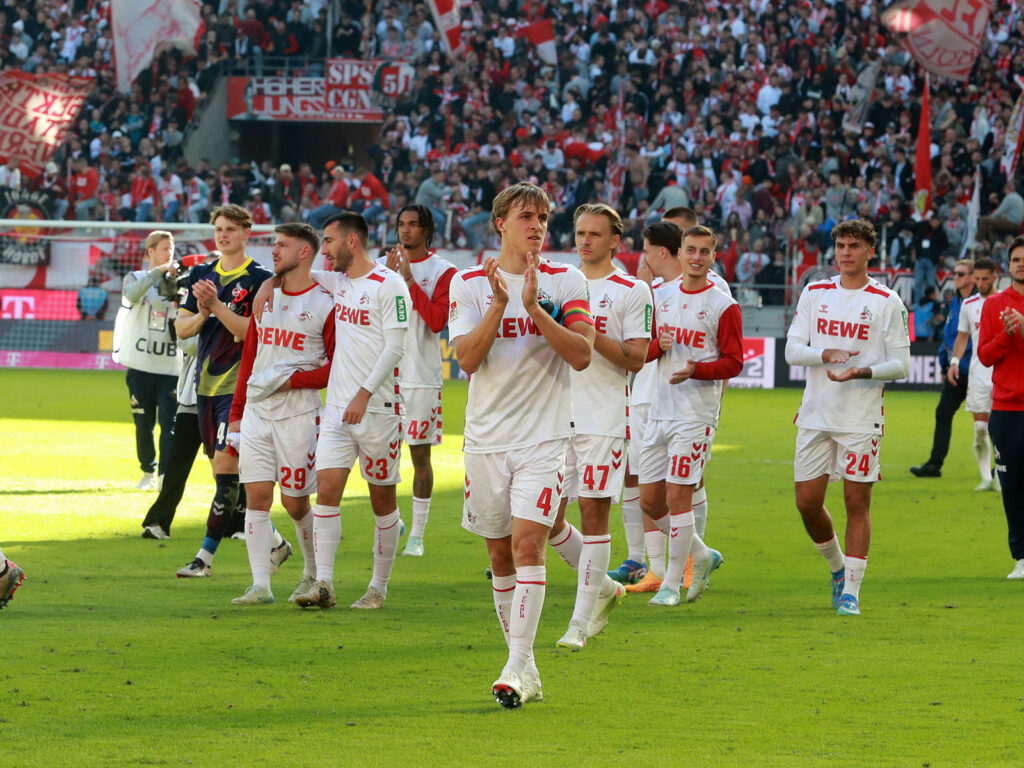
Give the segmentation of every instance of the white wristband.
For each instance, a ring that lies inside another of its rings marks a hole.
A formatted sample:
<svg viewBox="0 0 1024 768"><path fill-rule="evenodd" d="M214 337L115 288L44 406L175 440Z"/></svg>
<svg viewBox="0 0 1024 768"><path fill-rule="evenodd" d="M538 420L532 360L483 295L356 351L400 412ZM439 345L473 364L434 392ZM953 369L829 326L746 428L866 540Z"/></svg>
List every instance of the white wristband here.
<svg viewBox="0 0 1024 768"><path fill-rule="evenodd" d="M949 367L957 367L960 361L960 358L955 356L950 358L949 363Z"/></svg>

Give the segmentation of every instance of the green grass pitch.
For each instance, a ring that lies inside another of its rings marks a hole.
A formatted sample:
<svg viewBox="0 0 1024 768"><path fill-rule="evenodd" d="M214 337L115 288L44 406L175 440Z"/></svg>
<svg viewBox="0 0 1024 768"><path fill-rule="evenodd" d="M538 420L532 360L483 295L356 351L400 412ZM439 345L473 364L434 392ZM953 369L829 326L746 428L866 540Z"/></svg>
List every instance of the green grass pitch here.
<svg viewBox="0 0 1024 768"><path fill-rule="evenodd" d="M830 609L827 566L807 540L793 505L791 465L799 391L729 391L708 477L711 504L707 539L726 559L703 600L675 609L651 609L643 596L628 596L604 633L576 655L554 648L571 614L576 577L550 552L548 592L536 646L546 700L515 712L501 711L488 692L507 655L493 613L483 544L460 528L462 476L460 437L466 386L456 383L445 388L446 441L435 453L436 484L424 559L397 558L386 609L368 614L344 608L362 593L371 572L371 519L365 486L353 480L342 508L345 537L338 554L338 609L304 612L284 601L301 574L295 556L274 580L277 605L245 609L229 604L250 582L243 542L224 543L208 580L174 579L199 545L212 487L206 462L197 461L169 542L142 540L139 525L153 494L131 490L138 477L125 385L121 374L0 370L0 546L29 576L0 619L0 752L5 766L306 766L705 765L728 766L1014 766L1024 761L1024 688L1021 679L1024 584L1008 582L1005 520L997 494L976 494L968 416L957 416L951 453L941 480L915 480L906 468L926 458L937 394L894 392L885 398L888 422L882 457L885 480L874 490L874 538L859 618L839 618ZM613 562L625 555L617 508L613 512ZM405 519L411 521L409 467L399 493ZM279 505L273 517L289 540L295 533ZM844 520L839 492L828 497L838 523Z"/></svg>

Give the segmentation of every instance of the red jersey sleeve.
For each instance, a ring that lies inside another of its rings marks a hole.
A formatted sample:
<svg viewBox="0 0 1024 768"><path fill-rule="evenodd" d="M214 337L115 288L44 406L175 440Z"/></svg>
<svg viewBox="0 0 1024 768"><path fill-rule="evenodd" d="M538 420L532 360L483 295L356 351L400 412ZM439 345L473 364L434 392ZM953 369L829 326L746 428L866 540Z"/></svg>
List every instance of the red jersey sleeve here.
<svg viewBox="0 0 1024 768"><path fill-rule="evenodd" d="M416 283L409 283L408 286L414 309L420 314L432 332L438 333L443 330L447 323L449 310L449 289L451 281L457 271L454 267L444 273L438 281L432 296L428 296L424 290Z"/></svg>
<svg viewBox="0 0 1024 768"><path fill-rule="evenodd" d="M331 312L325 322L323 333L324 346L328 359L327 363L319 368L308 371L298 371L292 374L289 380L290 384L293 389L307 388L312 389L324 389L328 383L335 347L335 327L334 312Z"/></svg>
<svg viewBox="0 0 1024 768"><path fill-rule="evenodd" d="M977 351L978 359L982 364L990 367L1004 358L1011 348L1012 340L1006 330L1005 325L999 316L999 311L1004 305L997 307L995 301L986 301L982 308L982 313L979 331L979 342Z"/></svg>
<svg viewBox="0 0 1024 768"><path fill-rule="evenodd" d="M249 329L244 340L238 376L229 416L229 423L241 420L246 402L246 391L248 381L251 375L253 364L256 354L258 335L255 331L255 315L251 315Z"/></svg>
<svg viewBox="0 0 1024 768"><path fill-rule="evenodd" d="M704 380L729 379L739 374L743 367L743 345L742 314L738 304L733 304L724 311L719 321L718 334L719 359L709 362L696 363L693 379Z"/></svg>

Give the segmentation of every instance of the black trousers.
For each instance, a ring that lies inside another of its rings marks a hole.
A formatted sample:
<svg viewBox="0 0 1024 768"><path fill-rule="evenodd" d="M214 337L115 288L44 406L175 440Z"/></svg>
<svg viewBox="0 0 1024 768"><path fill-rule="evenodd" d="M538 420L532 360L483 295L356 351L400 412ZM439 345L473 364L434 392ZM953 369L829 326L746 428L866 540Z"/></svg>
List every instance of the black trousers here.
<svg viewBox="0 0 1024 768"><path fill-rule="evenodd" d="M947 370L943 368L943 383L938 404L935 413L935 426L932 449L928 462L937 467L941 468L946 457L950 446L953 419L966 398L968 379L968 375L961 375L956 385L951 385L946 377Z"/></svg>
<svg viewBox="0 0 1024 768"><path fill-rule="evenodd" d="M200 436L198 418L197 414L179 412L176 417L173 433L173 442L168 459L162 487L156 499L150 508L141 526L159 525L168 533L184 491L188 477L202 442Z"/></svg>
<svg viewBox="0 0 1024 768"><path fill-rule="evenodd" d="M1008 528L1008 540L1011 556L1016 560L1024 559L1024 411L1003 411L993 410L990 417L989 430L996 453L996 466L1002 489L1002 497Z"/></svg>
<svg viewBox="0 0 1024 768"><path fill-rule="evenodd" d="M153 437L154 427L159 416L160 432L160 456L158 474L165 474L173 440L174 423L177 406L176 392L177 376L151 373L128 368L126 376L135 428L137 458L144 473L157 471L156 454Z"/></svg>

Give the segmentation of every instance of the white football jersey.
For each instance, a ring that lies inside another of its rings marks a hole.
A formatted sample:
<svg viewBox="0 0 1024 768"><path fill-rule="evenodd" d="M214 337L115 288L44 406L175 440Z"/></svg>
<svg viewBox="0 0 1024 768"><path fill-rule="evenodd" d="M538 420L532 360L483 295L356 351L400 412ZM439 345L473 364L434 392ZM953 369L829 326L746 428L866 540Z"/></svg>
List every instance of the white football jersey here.
<svg viewBox="0 0 1024 768"><path fill-rule="evenodd" d="M590 365L582 371L570 370L570 375L575 433L614 437L628 437L628 372L614 364L595 350ZM618 342L630 339L650 339L653 320L653 303L651 291L645 283L617 270L607 277L587 281L589 289L596 332Z"/></svg>
<svg viewBox="0 0 1024 768"><path fill-rule="evenodd" d="M325 339L334 340L334 302L330 292L317 283L301 293L290 294L277 287L274 292L273 309L264 309L261 320L257 321L254 313L243 354L243 370L254 341L255 353L246 386L246 406L264 419L277 420L320 409L321 403L319 389L293 389L281 394L275 394L282 384L296 371L309 371L322 367L328 360Z"/></svg>
<svg viewBox="0 0 1024 768"><path fill-rule="evenodd" d="M977 354L982 308L986 298L979 294L975 294L964 301L961 307L959 317L958 332L969 332L972 343L973 353L969 365L969 379L973 382L980 383L984 381L991 382L992 376L992 368L981 363Z"/></svg>
<svg viewBox="0 0 1024 768"><path fill-rule="evenodd" d="M648 405L652 403L654 394L656 361L646 363L634 376L630 389L630 406ZM651 287L655 297L658 291L665 283L661 277L655 277ZM678 285L681 277L669 282Z"/></svg>
<svg viewBox="0 0 1024 768"><path fill-rule="evenodd" d="M355 280L342 272L313 271L314 278L333 293L335 308L335 324L336 346L327 392L326 403L344 409L356 395L375 366L385 345L384 330L408 327L411 302L404 278L382 265L377 265L372 271ZM399 369L397 366L371 395L367 412L401 413L401 395L399 385Z"/></svg>
<svg viewBox="0 0 1024 768"><path fill-rule="evenodd" d="M400 366L400 383L402 388L436 388L442 386L443 376L439 332L432 331L426 321L410 302L409 329L407 336L406 351ZM454 275L457 267L430 250L424 259L410 262L410 268L414 280L427 296L434 300L436 291L444 276L450 272ZM445 313L448 306L445 301Z"/></svg>
<svg viewBox="0 0 1024 768"><path fill-rule="evenodd" d="M722 357L727 344L742 357L742 318L737 302L711 284L697 292L685 291L680 280L664 285L655 292L655 316L658 336L666 329L673 334L673 345L657 359L654 395L650 410L650 419L702 424L717 428L724 379L700 379L693 377L679 384L669 384L672 373L683 369L691 359L698 363L713 363Z"/></svg>
<svg viewBox="0 0 1024 768"><path fill-rule="evenodd" d="M869 379L858 379L845 382L834 382L827 377L826 368L838 371L846 367L868 367L880 364L893 357L893 351L910 346L907 311L898 294L871 278L864 288L853 290L840 287L840 275L830 279L811 283L803 289L788 337L818 350L831 348L859 352L847 364L809 367L804 395L795 423L806 428L835 432L881 434L884 426L884 381Z"/></svg>
<svg viewBox="0 0 1024 768"><path fill-rule="evenodd" d="M707 276L708 281L717 288L722 291L731 298L733 294L727 280L721 276L713 269L709 269Z"/></svg>
<svg viewBox="0 0 1024 768"><path fill-rule="evenodd" d="M570 367L545 340L525 309L521 296L525 276L498 270L508 287L509 298L493 345L475 373L470 378L464 433L464 452L469 453L487 453L512 450L571 435L572 410L569 377ZM452 343L478 326L494 298L483 267L461 271L453 278L450 288L449 333ZM563 311L573 310L576 317L592 322L586 280L578 268L541 259L537 272L539 298L549 300Z"/></svg>

